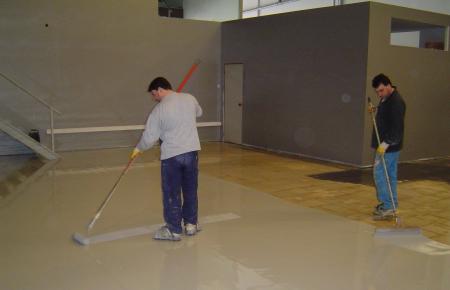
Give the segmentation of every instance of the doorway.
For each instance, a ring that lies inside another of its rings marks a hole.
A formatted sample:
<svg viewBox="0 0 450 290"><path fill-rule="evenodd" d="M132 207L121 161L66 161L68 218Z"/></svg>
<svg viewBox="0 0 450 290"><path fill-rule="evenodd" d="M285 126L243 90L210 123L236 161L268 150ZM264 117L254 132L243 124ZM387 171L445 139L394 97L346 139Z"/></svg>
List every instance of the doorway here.
<svg viewBox="0 0 450 290"><path fill-rule="evenodd" d="M242 125L243 103L243 92L244 70L243 64L225 64L224 69L224 141L238 144L242 144Z"/></svg>

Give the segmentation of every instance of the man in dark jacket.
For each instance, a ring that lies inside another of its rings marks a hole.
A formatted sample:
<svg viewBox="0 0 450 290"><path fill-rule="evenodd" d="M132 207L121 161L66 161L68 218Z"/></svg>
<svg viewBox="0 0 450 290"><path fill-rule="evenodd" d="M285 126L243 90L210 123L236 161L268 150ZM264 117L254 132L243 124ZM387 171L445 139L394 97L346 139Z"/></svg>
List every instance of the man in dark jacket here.
<svg viewBox="0 0 450 290"><path fill-rule="evenodd" d="M398 207L397 188L397 165L399 157L399 153L402 148L404 131L404 121L406 106L401 96L394 85L393 86L389 78L383 74L378 74L372 81L372 86L380 98L380 102L376 110L376 124L379 132L380 144L379 144L374 130L372 138L372 148L376 149L376 153L374 165L374 177L379 204L375 207L374 215L383 219L392 217ZM382 160L382 156L384 158L389 179L394 205L392 203L386 175Z"/></svg>

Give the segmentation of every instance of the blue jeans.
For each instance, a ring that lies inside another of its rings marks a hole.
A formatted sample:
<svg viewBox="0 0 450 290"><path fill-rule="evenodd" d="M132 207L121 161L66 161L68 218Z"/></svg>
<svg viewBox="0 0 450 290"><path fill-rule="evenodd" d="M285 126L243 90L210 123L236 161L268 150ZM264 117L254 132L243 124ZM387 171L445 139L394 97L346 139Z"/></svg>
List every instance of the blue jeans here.
<svg viewBox="0 0 450 290"><path fill-rule="evenodd" d="M198 152L194 151L175 156L171 158L161 161L161 172L163 197L164 217L166 224L171 231L175 233L182 233L182 227L181 222L193 224L197 224L198 208L197 187L198 189Z"/></svg>
<svg viewBox="0 0 450 290"><path fill-rule="evenodd" d="M392 209L393 207L390 195L382 160L379 154L376 154L375 159L373 170L375 185L376 185L377 197L378 201L383 204L383 209ZM389 178L393 196L393 198L396 208L398 207L397 188L397 165L399 157L399 151L395 152L388 152L384 154L384 157Z"/></svg>

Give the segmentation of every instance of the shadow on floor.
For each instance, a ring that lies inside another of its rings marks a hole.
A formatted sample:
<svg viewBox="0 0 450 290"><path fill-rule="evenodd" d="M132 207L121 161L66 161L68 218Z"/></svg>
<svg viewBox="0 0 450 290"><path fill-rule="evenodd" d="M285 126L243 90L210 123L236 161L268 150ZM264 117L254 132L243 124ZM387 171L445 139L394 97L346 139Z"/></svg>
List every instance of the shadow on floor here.
<svg viewBox="0 0 450 290"><path fill-rule="evenodd" d="M34 155L19 155L15 156L0 156L0 207L10 200L12 195L24 188L29 181L45 164L44 162Z"/></svg>
<svg viewBox="0 0 450 290"><path fill-rule="evenodd" d="M403 163L399 164L398 173L398 178L399 182L405 182L421 180L429 180L450 183L450 158L445 158L441 159L416 162ZM372 168L366 168L364 169L353 169L342 171L311 175L308 175L316 179L340 182L348 183L361 184L373 186L374 185L373 181Z"/></svg>
<svg viewBox="0 0 450 290"><path fill-rule="evenodd" d="M8 177L9 175L22 168L31 160L36 158L35 155L29 154L31 155L25 154L23 155L16 155L0 156L0 182Z"/></svg>

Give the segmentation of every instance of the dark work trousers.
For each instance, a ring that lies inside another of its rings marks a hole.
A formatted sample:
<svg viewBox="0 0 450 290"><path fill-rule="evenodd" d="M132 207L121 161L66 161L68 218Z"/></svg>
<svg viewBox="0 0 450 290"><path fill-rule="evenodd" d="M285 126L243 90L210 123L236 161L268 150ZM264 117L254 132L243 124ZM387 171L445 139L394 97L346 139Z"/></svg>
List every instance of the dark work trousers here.
<svg viewBox="0 0 450 290"><path fill-rule="evenodd" d="M171 231L175 233L182 233L182 221L186 224L197 224L198 212L198 199L197 195L198 181L198 152L194 151L175 156L161 161L161 169L164 215L165 223Z"/></svg>

